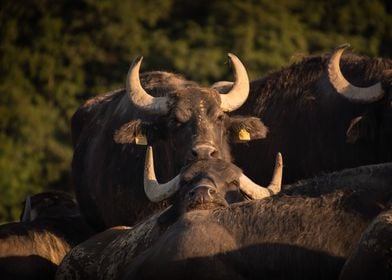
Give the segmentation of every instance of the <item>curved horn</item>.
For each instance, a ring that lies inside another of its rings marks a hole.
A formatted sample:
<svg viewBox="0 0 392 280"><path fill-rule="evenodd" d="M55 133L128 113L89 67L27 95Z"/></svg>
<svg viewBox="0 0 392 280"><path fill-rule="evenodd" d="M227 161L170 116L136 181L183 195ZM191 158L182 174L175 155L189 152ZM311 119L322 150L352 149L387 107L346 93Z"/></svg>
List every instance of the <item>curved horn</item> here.
<svg viewBox="0 0 392 280"><path fill-rule="evenodd" d="M349 44L344 44L337 47L332 54L329 60L328 65L328 73L329 79L336 91L349 100L353 102L366 103L370 103L378 100L382 98L384 94L380 82L377 83L369 87L357 87L349 83L344 77L341 72L339 63L341 56L345 49L349 47Z"/></svg>
<svg viewBox="0 0 392 280"><path fill-rule="evenodd" d="M21 222L27 222L31 221L31 199L28 195L25 201L23 212L23 218L22 216Z"/></svg>
<svg viewBox="0 0 392 280"><path fill-rule="evenodd" d="M178 175L174 178L168 182L164 184L159 184L156 178L154 167L153 154L151 145L147 148L146 155L144 173L144 188L146 195L150 201L155 202L159 202L172 196L176 192L177 192L179 187L180 175Z"/></svg>
<svg viewBox="0 0 392 280"><path fill-rule="evenodd" d="M249 92L249 81L248 76L246 70L244 66L238 58L238 57L233 54L229 53L228 55L233 65L234 69L235 81L231 90L226 94L220 94L221 102L221 107L223 111L228 112L233 111L239 108L246 100L248 96Z"/></svg>
<svg viewBox="0 0 392 280"><path fill-rule="evenodd" d="M240 182L240 187L242 191L252 199L260 199L271 196L271 195L276 194L281 190L281 186L283 170L283 162L281 153L277 153L273 177L268 187L265 188L255 183L249 178L246 175L242 174L239 180Z"/></svg>
<svg viewBox="0 0 392 280"><path fill-rule="evenodd" d="M166 114L168 111L167 97L154 97L150 95L145 91L141 85L139 75L140 67L143 57L139 55L133 62L131 66L127 75L126 84L126 90L131 100L131 102L141 109L157 114Z"/></svg>

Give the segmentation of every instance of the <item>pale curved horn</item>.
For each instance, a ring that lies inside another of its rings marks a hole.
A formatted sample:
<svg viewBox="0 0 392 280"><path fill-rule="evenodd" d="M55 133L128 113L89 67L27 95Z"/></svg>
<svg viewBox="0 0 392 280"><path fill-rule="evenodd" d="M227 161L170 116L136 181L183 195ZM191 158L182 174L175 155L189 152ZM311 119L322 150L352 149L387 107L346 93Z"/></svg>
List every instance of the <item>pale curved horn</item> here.
<svg viewBox="0 0 392 280"><path fill-rule="evenodd" d="M283 162L282 155L279 151L276 156L275 166L274 168L273 177L270 183L267 187L273 194L276 194L280 192L281 188L283 172Z"/></svg>
<svg viewBox="0 0 392 280"><path fill-rule="evenodd" d="M356 87L346 80L341 72L340 67L340 60L341 56L345 49L349 47L349 44L344 44L337 47L332 54L329 60L328 65L328 74L330 82L338 93L345 97L349 100L353 102L364 103L369 103L374 102L382 98L384 94L380 82L368 87Z"/></svg>
<svg viewBox="0 0 392 280"><path fill-rule="evenodd" d="M28 195L25 201L23 212L23 216L21 220L21 222L27 222L31 221L31 197L29 196Z"/></svg>
<svg viewBox="0 0 392 280"><path fill-rule="evenodd" d="M248 96L249 92L249 81L248 76L246 70L244 66L238 58L238 57L233 54L229 53L228 55L233 65L234 69L235 80L232 89L226 94L220 94L221 103L221 107L223 111L228 112L233 111L239 108L246 100Z"/></svg>
<svg viewBox="0 0 392 280"><path fill-rule="evenodd" d="M240 187L242 191L252 199L260 199L271 196L271 195L276 194L281 191L281 187L283 170L283 162L281 153L277 153L273 177L268 187L265 188L255 183L249 178L244 174L242 174L239 180L240 182Z"/></svg>
<svg viewBox="0 0 392 280"><path fill-rule="evenodd" d="M159 202L172 196L176 192L178 191L179 187L180 175L178 175L168 182L164 184L159 184L156 178L154 167L153 154L151 145L147 148L146 155L144 173L144 188L146 195L150 201L155 202Z"/></svg>
<svg viewBox="0 0 392 280"><path fill-rule="evenodd" d="M150 95L145 91L141 85L139 75L140 67L143 57L139 55L133 62L131 66L127 75L126 84L126 90L131 100L131 102L141 109L153 113L162 115L167 113L169 109L168 106L166 97L154 97Z"/></svg>

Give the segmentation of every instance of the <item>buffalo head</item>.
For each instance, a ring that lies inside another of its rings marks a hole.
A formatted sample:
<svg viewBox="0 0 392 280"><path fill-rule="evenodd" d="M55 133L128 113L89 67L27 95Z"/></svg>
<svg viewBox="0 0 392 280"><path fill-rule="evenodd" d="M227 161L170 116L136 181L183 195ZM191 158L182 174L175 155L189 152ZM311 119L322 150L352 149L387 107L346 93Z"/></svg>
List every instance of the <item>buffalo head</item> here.
<svg viewBox="0 0 392 280"><path fill-rule="evenodd" d="M169 213L175 212L177 216L185 212L196 209L210 209L218 207L225 207L232 203L243 201L249 199L261 199L280 192L281 187L283 163L281 153L277 155L273 177L268 187L263 187L256 184L242 172L240 168L229 162L224 161L220 159L212 159L196 161L183 168L179 174L167 183L163 184L159 184L155 175L152 148L148 147L146 155L144 174L144 189L147 196L151 201L156 202L175 196L173 206Z"/></svg>
<svg viewBox="0 0 392 280"><path fill-rule="evenodd" d="M230 59L234 67L235 81L231 90L226 94L221 94L216 88L206 88L199 86L195 83L190 83L162 96L152 96L142 87L139 76L139 70L143 57L136 58L129 71L126 81L126 91L133 106L147 115L145 119L137 119L127 123L117 130L114 138L117 143L136 143L141 139L151 145L160 140L165 140L171 147L176 164L179 168L184 164L195 159L202 159L217 158L232 161L228 142L238 142L264 138L267 133L267 129L258 118L248 117L229 117L226 113L237 109L246 101L249 91L249 82L245 67L235 55L229 54Z"/></svg>
<svg viewBox="0 0 392 280"><path fill-rule="evenodd" d="M77 111L72 118L72 136L75 149L72 164L72 169L75 186L75 192L83 214L89 222L98 230L119 224L132 225L149 215L157 209L165 207L166 201L159 204L149 203L142 187L145 148L136 145L151 145L158 156L160 163L157 169L158 178L166 181L175 176L184 165L195 160L215 158L231 161L231 154L229 146L230 142L242 142L266 137L267 129L257 117L230 117L226 112L237 109L248 97L249 83L245 68L236 56L229 54L230 59L234 67L235 80L233 89L227 94L222 94L214 88L205 88L176 74L158 71L139 74L142 58L135 59L126 78L126 88L87 100Z"/></svg>
<svg viewBox="0 0 392 280"><path fill-rule="evenodd" d="M329 60L328 67L328 74L330 83L339 94L350 102L358 104L368 105L365 112L352 119L347 130L347 142L352 144L357 143L368 143L382 148L383 153L380 157L389 158L384 151L389 150L390 143L388 139L392 139L392 69L386 70L382 72L380 81L368 87L358 87L350 83L343 75L340 68L340 59L345 49L349 47L349 44L343 44L334 50ZM375 71L372 69L367 69L368 72Z"/></svg>
<svg viewBox="0 0 392 280"><path fill-rule="evenodd" d="M20 220L22 222L31 222L39 218L45 218L62 217L66 216L69 217L80 216L79 208L76 202L72 196L66 193L62 192L43 192L26 198Z"/></svg>

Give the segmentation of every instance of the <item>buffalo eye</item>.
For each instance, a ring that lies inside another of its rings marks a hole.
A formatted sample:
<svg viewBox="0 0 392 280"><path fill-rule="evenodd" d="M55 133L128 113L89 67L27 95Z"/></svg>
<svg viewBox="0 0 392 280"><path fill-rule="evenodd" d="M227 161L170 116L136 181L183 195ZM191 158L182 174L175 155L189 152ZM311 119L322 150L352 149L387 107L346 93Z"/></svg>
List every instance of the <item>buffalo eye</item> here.
<svg viewBox="0 0 392 280"><path fill-rule="evenodd" d="M184 127L185 123L181 122L177 120L171 120L169 124L169 127L174 130L178 130Z"/></svg>
<svg viewBox="0 0 392 280"><path fill-rule="evenodd" d="M184 123L178 122L176 122L174 126L175 129L180 129L184 127Z"/></svg>

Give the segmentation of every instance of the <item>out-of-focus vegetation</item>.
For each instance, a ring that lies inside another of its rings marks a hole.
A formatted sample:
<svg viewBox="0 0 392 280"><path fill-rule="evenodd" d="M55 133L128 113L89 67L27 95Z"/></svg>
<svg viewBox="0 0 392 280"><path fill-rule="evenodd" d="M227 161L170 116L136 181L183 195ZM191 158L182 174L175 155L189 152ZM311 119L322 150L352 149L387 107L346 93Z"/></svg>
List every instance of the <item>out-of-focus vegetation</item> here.
<svg viewBox="0 0 392 280"><path fill-rule="evenodd" d="M247 67L251 78L261 77L267 72L290 64L303 55L328 51L342 42L350 42L356 52L373 56L391 57L392 47L392 29L391 2L387 0L322 0L318 1L300 0L197 0L55 0L2 0L0 10L0 223L18 218L20 203L26 195L46 189L71 189L70 164L72 153L69 124L72 114L83 101L92 96L121 87L132 59L139 54L144 54L143 70L167 70L182 73L188 78L205 84L222 79L231 79L231 74L225 62L227 51L238 55Z"/></svg>

